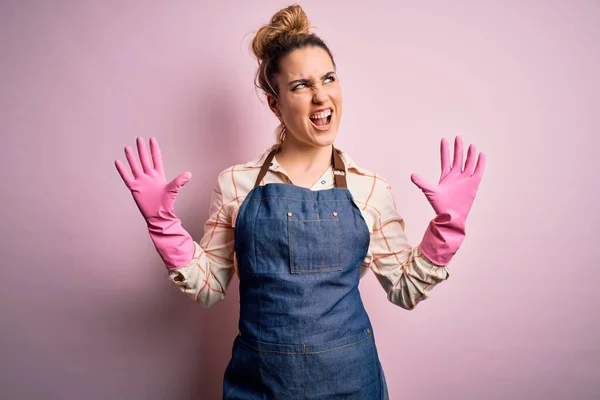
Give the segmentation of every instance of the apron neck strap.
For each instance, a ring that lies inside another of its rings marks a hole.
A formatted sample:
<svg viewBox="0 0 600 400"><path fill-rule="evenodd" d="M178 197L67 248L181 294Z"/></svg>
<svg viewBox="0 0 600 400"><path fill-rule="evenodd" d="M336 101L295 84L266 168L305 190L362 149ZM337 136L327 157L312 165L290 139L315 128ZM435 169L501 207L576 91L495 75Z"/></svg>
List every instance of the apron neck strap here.
<svg viewBox="0 0 600 400"><path fill-rule="evenodd" d="M347 188L346 172L345 165L338 151L333 146L332 151L332 161L334 177L334 182L336 187L341 188ZM255 183L255 187L257 187L265 176L278 149L274 148L268 155L263 163L260 171Z"/></svg>

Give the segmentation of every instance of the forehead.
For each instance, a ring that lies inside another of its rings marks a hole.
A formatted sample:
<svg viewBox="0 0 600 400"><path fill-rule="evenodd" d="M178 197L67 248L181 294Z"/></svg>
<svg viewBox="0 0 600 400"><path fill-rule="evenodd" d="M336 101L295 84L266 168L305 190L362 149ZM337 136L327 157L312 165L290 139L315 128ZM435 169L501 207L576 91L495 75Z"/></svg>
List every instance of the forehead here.
<svg viewBox="0 0 600 400"><path fill-rule="evenodd" d="M287 79L290 78L292 79L300 77L319 77L326 73L334 70L333 63L328 53L320 47L315 46L311 46L300 49L296 49L280 60L280 76Z"/></svg>

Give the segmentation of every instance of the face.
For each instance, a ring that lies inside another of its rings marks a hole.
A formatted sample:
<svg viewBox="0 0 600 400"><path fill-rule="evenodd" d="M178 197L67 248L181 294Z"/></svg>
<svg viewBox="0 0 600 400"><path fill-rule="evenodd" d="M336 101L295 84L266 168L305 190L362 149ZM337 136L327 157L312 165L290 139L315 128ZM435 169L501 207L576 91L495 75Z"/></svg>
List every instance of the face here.
<svg viewBox="0 0 600 400"><path fill-rule="evenodd" d="M296 145L304 147L321 147L331 145L336 137L342 113L342 105L341 88L331 59L326 51L320 47L313 46L295 50L280 60L280 73L275 77L279 92L278 98L268 94L269 104L274 113L281 119L287 128L286 141L293 141Z"/></svg>

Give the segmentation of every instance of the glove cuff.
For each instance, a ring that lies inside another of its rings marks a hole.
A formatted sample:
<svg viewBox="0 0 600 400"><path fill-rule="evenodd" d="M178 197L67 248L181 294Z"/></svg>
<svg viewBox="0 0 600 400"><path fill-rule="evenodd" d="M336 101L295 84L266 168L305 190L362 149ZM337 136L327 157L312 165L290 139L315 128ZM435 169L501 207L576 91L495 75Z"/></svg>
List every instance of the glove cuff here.
<svg viewBox="0 0 600 400"><path fill-rule="evenodd" d="M420 244L420 249L423 255L434 264L441 266L445 266L449 263L460 247L466 235L464 221L458 220L454 220L447 214L441 214L430 222Z"/></svg>
<svg viewBox="0 0 600 400"><path fill-rule="evenodd" d="M156 249L168 270L178 269L183 267L190 263L193 258L195 248L193 240L190 234L183 228L179 219L175 219L171 221L164 221L160 224L153 224L148 226L148 231Z"/></svg>

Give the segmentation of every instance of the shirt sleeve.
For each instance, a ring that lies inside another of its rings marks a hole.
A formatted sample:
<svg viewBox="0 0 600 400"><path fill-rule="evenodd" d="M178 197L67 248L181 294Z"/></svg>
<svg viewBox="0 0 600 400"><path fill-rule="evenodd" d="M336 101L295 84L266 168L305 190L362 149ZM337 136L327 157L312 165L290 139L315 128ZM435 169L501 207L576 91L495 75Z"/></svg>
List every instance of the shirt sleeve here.
<svg viewBox="0 0 600 400"><path fill-rule="evenodd" d="M375 211L374 223L369 252L371 262L370 267L387 294L388 300L394 304L411 311L419 302L429 297L431 291L435 286L449 277L449 272L446 266L435 265L422 254L419 247L411 247L408 242L406 234L404 221L397 211L390 184L382 178L378 184L379 188L374 192L371 204Z"/></svg>
<svg viewBox="0 0 600 400"><path fill-rule="evenodd" d="M223 200L228 197L224 192L227 188L221 175L211 195L208 219L205 224L203 235L199 242L194 242L195 250L193 260L183 267L176 270L169 271L168 277L180 290L202 306L210 307L225 298L225 294L235 270L234 253L234 230L232 222L232 215L234 207L237 203L236 199L228 202Z"/></svg>

